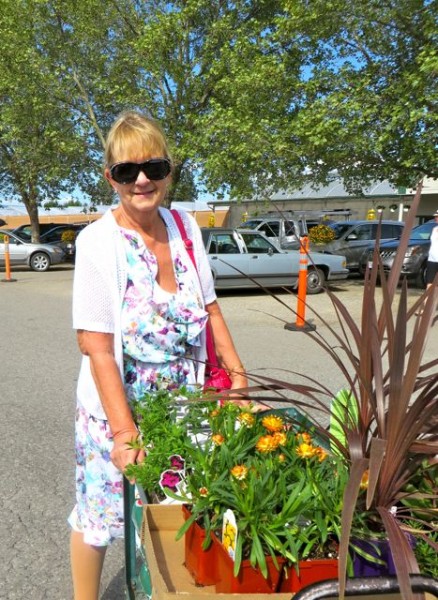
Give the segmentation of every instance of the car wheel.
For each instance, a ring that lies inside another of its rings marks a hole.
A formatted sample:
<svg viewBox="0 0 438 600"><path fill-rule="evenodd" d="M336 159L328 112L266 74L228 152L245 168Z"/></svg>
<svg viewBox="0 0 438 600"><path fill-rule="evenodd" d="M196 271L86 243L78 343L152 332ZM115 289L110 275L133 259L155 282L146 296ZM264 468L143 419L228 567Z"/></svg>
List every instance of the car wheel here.
<svg viewBox="0 0 438 600"><path fill-rule="evenodd" d="M307 293L311 295L312 294L316 294L320 293L323 289L325 282L326 278L324 273L321 269L317 268L309 268L307 276Z"/></svg>
<svg viewBox="0 0 438 600"><path fill-rule="evenodd" d="M30 266L32 270L41 272L49 270L50 265L50 258L46 253L42 252L35 252L31 257L30 262Z"/></svg>
<svg viewBox="0 0 438 600"><path fill-rule="evenodd" d="M420 268L416 276L415 281L415 286L419 288L423 288L423 290L426 286L426 273L427 263L423 263Z"/></svg>

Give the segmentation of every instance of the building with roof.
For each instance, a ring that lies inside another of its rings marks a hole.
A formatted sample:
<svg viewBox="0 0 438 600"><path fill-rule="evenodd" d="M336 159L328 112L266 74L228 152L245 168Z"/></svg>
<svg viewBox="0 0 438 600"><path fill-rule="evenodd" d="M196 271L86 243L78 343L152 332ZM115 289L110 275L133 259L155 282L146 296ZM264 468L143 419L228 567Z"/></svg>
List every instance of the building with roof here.
<svg viewBox="0 0 438 600"><path fill-rule="evenodd" d="M269 212L292 211L299 213L318 212L329 214L331 219L337 220L352 219L366 219L372 209L377 218L381 213L384 219L403 220L404 214L409 208L415 193L415 189L397 188L387 181L377 182L365 188L360 196L348 193L341 179L337 177L331 184L318 186L310 183L299 188L289 188L277 191L268 200L245 200L237 202L231 200L215 201L173 202L172 206L189 212L194 215L200 226L207 226L213 223L217 226L226 225L235 227L248 218ZM90 222L102 216L111 206L105 205L98 205L91 208L68 206L57 208L39 208L39 223L73 223ZM421 223L430 219L438 208L438 180L425 179L419 209L417 213L417 222ZM1 202L0 207L0 219L6 223L0 226L11 228L31 222L23 203L13 203Z"/></svg>
<svg viewBox="0 0 438 600"><path fill-rule="evenodd" d="M387 181L377 182L365 188L361 195L348 192L343 183L341 178L337 178L328 185L315 185L310 183L300 188L289 188L276 192L267 200L245 200L239 203L228 202L230 206L229 224L235 226L250 217L269 212L290 211L301 213L310 211L326 213L330 213L330 218L335 219L338 212L339 219L366 219L372 210L378 218L381 213L384 219L403 220L403 215L409 208L415 193L415 189L397 188ZM438 207L438 180L426 179L423 185L421 200L417 216L417 222L421 223L430 219Z"/></svg>

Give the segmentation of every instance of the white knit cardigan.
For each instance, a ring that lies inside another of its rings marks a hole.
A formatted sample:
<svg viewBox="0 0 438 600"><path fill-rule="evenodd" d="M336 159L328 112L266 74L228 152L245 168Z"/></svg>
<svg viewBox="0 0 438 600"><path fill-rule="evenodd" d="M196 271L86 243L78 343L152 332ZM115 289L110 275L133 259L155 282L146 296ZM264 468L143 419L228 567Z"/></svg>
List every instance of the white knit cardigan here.
<svg viewBox="0 0 438 600"><path fill-rule="evenodd" d="M121 310L127 282L127 272L126 257L120 229L110 209L103 217L86 227L78 236L76 243L76 259L73 290L73 329L84 330L114 334L114 354L123 381L123 356L121 326ZM205 305L213 302L216 298L212 276L202 240L200 229L191 215L180 211L189 239L192 240L198 271L197 273L186 251L176 224L169 210L160 207L160 214L166 224L170 245L177 245L182 260L200 286ZM77 400L94 418L105 419L106 417L91 373L89 357L83 355L77 386ZM196 360L205 361L206 354L205 343L205 334L201 340L201 346L195 357ZM202 384L204 376L203 362L198 362L197 367L197 382Z"/></svg>

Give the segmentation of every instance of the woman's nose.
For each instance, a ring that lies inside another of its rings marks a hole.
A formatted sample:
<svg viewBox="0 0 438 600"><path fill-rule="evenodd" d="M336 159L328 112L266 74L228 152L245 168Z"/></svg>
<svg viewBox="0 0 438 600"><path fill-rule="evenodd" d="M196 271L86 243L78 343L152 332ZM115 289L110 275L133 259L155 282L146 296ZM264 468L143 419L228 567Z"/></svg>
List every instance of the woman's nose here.
<svg viewBox="0 0 438 600"><path fill-rule="evenodd" d="M143 184L148 183L150 180L145 173L144 170L140 169L140 170L135 183L140 185Z"/></svg>

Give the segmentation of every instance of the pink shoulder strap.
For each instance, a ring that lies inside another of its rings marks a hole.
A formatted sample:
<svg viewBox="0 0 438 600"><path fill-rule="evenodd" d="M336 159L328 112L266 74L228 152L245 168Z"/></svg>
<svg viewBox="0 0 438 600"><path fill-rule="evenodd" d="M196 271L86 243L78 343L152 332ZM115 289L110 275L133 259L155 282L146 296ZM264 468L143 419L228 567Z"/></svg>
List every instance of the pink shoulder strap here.
<svg viewBox="0 0 438 600"><path fill-rule="evenodd" d="M193 242L188 236L182 219L178 211L174 209L171 209L171 213L178 227L182 239L188 254L192 261L199 275L193 250ZM210 323L207 323L206 334L206 345L207 361L210 366L217 366L218 362L213 340Z"/></svg>
<svg viewBox="0 0 438 600"><path fill-rule="evenodd" d="M196 269L197 267L194 255L193 248L193 244L192 240L188 236L183 221L178 211L172 208L170 211L177 225L182 239L188 253Z"/></svg>

